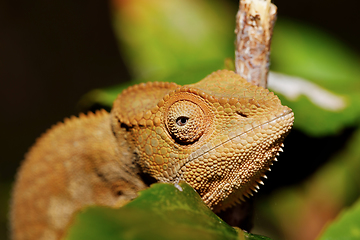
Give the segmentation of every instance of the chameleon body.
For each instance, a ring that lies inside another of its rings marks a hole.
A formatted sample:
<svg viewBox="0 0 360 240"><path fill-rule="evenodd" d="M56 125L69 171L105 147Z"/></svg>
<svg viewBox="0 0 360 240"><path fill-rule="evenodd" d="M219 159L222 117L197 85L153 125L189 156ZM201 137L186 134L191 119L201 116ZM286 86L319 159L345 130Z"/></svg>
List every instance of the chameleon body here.
<svg viewBox="0 0 360 240"><path fill-rule="evenodd" d="M216 212L232 205L255 190L270 167L281 149L284 138L292 127L294 117L290 108L282 106L277 96L265 89L251 85L235 73L227 70L220 70L211 74L198 83L184 86L173 83L158 82L136 85L125 90L116 99L110 114L104 111L68 119L52 128L39 139L29 152L19 171L13 192L11 218L12 239L58 239L63 236L73 214L88 205L101 205L117 207L136 197L137 191L145 189L147 185L141 175L146 173L160 182L171 182L186 181L199 193L205 203Z"/></svg>

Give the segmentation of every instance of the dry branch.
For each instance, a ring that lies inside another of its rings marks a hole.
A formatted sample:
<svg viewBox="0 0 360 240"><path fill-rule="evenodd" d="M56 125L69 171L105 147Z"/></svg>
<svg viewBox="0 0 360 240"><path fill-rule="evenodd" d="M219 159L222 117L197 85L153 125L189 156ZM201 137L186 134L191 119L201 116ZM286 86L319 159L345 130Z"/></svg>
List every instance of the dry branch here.
<svg viewBox="0 0 360 240"><path fill-rule="evenodd" d="M267 84L267 78L269 70L269 63L271 38L273 29L276 19L276 15L277 9L275 5L270 2L270 0L240 0L239 6L239 10L236 17L236 27L235 31L236 35L235 64L236 72L248 81L256 85L266 88Z"/></svg>

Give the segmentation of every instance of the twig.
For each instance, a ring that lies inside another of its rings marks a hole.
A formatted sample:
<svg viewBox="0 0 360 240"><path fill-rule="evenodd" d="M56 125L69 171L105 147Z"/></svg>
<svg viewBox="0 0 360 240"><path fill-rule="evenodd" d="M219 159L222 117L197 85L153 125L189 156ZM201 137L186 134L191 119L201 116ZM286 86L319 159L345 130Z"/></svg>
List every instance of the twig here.
<svg viewBox="0 0 360 240"><path fill-rule="evenodd" d="M248 81L258 86L267 87L267 78L269 70L270 45L273 28L276 20L276 15L277 9L275 5L270 2L270 0L240 0L239 6L239 10L236 17L236 27L235 31L236 35L235 66L236 72Z"/></svg>

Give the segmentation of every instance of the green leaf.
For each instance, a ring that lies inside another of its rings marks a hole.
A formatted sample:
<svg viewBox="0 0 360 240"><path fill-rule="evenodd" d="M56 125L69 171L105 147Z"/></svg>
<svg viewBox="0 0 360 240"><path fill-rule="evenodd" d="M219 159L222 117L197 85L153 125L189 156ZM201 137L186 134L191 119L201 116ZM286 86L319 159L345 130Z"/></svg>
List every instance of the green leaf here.
<svg viewBox="0 0 360 240"><path fill-rule="evenodd" d="M272 70L309 79L323 86L337 86L342 82L351 83L355 83L360 75L360 68L358 68L360 59L353 51L329 34L315 27L286 19L279 19L276 24L274 31L272 40L271 65Z"/></svg>
<svg viewBox="0 0 360 240"><path fill-rule="evenodd" d="M298 76L310 81L319 88L315 91L310 87L304 90L307 94L300 94L298 97L288 98L286 91L282 94L275 92L281 97L282 103L292 108L295 114L295 121L294 126L311 135L319 136L324 135L335 134L345 127L357 124L357 120L360 115L360 82L358 81L360 77L360 58L351 50L331 36L313 27L284 19L280 19L277 23L273 34L271 58L271 70L287 74L293 76ZM332 96L342 98L345 104L344 109L332 110L326 109L312 100L308 95L313 94L314 97L318 97L325 92ZM295 88L299 87L294 85L292 86Z"/></svg>
<svg viewBox="0 0 360 240"><path fill-rule="evenodd" d="M122 52L127 63L136 79L132 84L149 81L169 81L181 84L197 82L207 75L216 70L223 68L225 58L234 56L234 18L236 9L229 9L226 5L217 1L200 1L180 0L164 2L139 0L134 0L119 4L115 12L114 24ZM320 97L317 90L304 88L305 93L289 98L286 93L276 92L284 104L292 108L295 114L295 120L294 127L314 136L323 136L337 133L346 127L355 125L360 115L360 84L358 80L360 77L359 58L355 53L333 37L311 26L280 18L276 24L273 35L271 57L271 69L288 75L301 77L310 81L329 96L342 99L344 107L333 110L327 109L313 101L311 94ZM112 88L95 91L88 95L83 102L87 106L94 102L109 106L120 91L131 84L126 84ZM197 70L200 74L194 74Z"/></svg>
<svg viewBox="0 0 360 240"><path fill-rule="evenodd" d="M167 76L162 78L154 77L150 77L146 79L139 79L117 85L112 87L101 89L95 89L83 96L79 103L80 107L84 109L89 108L95 104L99 104L104 106L111 107L118 94L122 92L126 88L133 85L145 82L161 81L168 82L174 82L180 85L183 85L195 83L206 77L209 74L214 71L220 68L215 64L214 66L210 64L206 66L196 66L182 71L176 72ZM223 65L220 69L224 67Z"/></svg>
<svg viewBox="0 0 360 240"><path fill-rule="evenodd" d="M345 211L339 215L337 219L328 226L325 231L319 239L320 240L355 240L360 239L360 200L358 200L351 208Z"/></svg>
<svg viewBox="0 0 360 240"><path fill-rule="evenodd" d="M184 183L180 183L181 191L170 184L159 183L153 185L148 189L141 192L138 198L119 209L114 209L103 207L90 207L83 212L77 215L68 233L67 240L84 239L149 239L255 239L269 239L264 237L246 233L239 229L232 228L211 211L203 202L197 193L188 185Z"/></svg>
<svg viewBox="0 0 360 240"><path fill-rule="evenodd" d="M235 24L234 17L236 13L236 9L229 8L224 2L204 0L195 1L189 0L158 1L154 0L133 0L131 1L122 1L115 7L114 22L115 32L119 40L119 44L127 64L136 78L147 78L150 76L162 77L177 72L184 71L195 66L200 66L213 65L222 66L225 58L234 56L233 33Z"/></svg>

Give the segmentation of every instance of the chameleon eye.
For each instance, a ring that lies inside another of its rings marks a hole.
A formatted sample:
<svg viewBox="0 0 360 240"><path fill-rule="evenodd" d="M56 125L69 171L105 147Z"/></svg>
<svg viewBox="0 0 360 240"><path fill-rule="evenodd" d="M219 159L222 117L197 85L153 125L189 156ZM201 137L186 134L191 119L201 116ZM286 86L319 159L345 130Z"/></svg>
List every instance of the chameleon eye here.
<svg viewBox="0 0 360 240"><path fill-rule="evenodd" d="M180 116L182 117L177 118L176 122L178 126L183 126L187 123L189 118L184 116Z"/></svg>
<svg viewBox="0 0 360 240"><path fill-rule="evenodd" d="M167 129L175 141L181 144L188 144L192 143L196 141L203 135L206 124L204 122L204 113L200 106L190 101L178 101L171 105L168 111L166 122Z"/></svg>

